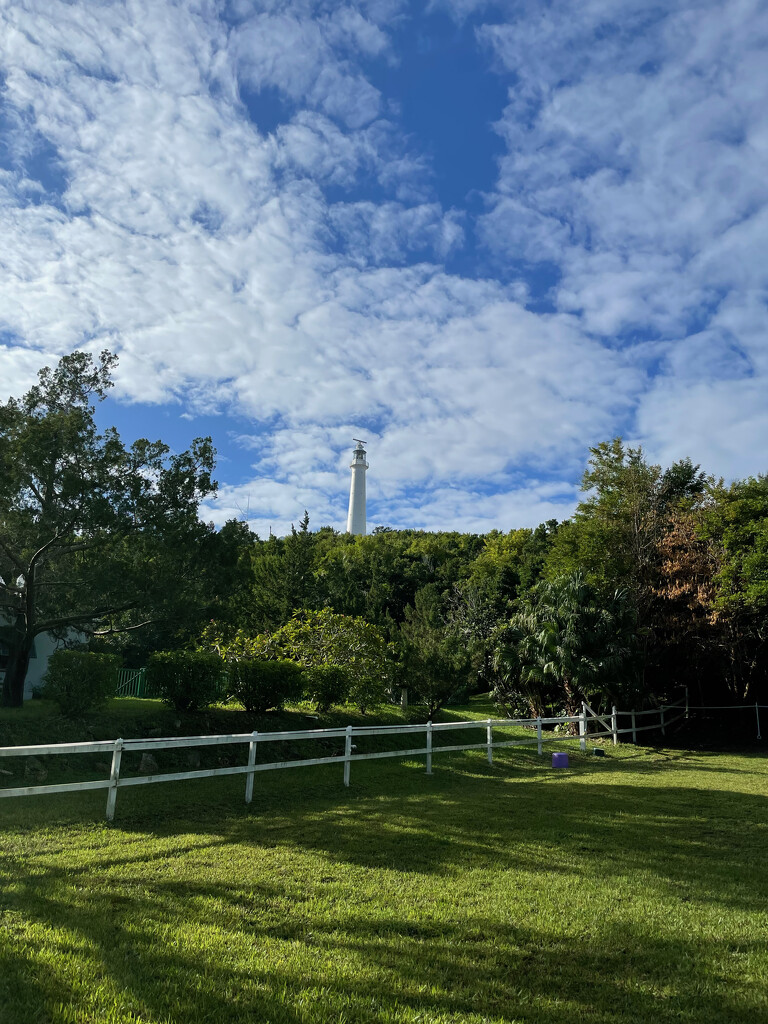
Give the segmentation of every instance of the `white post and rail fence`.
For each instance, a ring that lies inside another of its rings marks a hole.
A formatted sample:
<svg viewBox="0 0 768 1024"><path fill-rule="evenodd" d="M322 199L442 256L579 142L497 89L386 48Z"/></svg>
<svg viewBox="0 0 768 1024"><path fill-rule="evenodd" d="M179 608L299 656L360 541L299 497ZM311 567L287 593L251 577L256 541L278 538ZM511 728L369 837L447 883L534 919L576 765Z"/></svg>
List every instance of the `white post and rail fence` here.
<svg viewBox="0 0 768 1024"><path fill-rule="evenodd" d="M598 713L585 702L580 715L518 719L497 719L405 725L352 726L323 729L204 736L128 739L0 747L0 758L53 755L97 754L111 755L110 778L81 782L0 788L0 798L6 798L103 789L107 790L106 818L114 819L118 789L156 783L234 775L246 775L245 802L252 802L256 772L343 763L343 784L349 787L352 762L377 759L425 757L427 774L432 774L433 755L466 750L486 749L488 763L493 764L493 750L534 745L540 755L546 743L561 743L568 737L561 733L545 732L544 727L567 725L577 727L580 749L585 752L587 740L608 737L616 744L621 736L631 734L634 743L639 732L668 728L689 714L687 695L684 700L647 711L619 711L614 707L609 715ZM124 753L152 753L183 748L247 746L247 764L136 776L121 775L121 764ZM343 741L343 751L327 756L257 763L257 753L265 744L300 740ZM419 746L360 753L354 740L376 737L423 736ZM434 744L435 735L468 730L484 730L482 742ZM513 727L524 727L534 733L530 737L507 739L498 734ZM619 727L621 718L630 720L629 726ZM759 737L759 705L755 705Z"/></svg>

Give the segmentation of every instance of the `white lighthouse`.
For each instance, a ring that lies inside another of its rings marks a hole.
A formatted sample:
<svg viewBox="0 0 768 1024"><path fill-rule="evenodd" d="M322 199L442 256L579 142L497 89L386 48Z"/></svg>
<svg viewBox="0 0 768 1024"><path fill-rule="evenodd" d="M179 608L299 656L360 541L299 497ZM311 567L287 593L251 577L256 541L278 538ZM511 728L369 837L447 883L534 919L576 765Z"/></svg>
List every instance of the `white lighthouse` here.
<svg viewBox="0 0 768 1024"><path fill-rule="evenodd" d="M368 468L368 464L366 460L365 442L358 439L352 438L357 443L353 453L353 460L350 465L351 473L349 505L346 532L355 535L366 535L366 481L365 474Z"/></svg>

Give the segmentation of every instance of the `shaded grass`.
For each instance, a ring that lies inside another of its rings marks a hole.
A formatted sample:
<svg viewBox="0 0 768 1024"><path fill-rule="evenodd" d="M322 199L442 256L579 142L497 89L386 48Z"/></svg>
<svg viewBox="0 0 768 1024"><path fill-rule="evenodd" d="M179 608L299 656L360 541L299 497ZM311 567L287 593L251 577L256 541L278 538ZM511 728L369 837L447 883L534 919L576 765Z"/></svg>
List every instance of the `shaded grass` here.
<svg viewBox="0 0 768 1024"><path fill-rule="evenodd" d="M258 715L246 712L238 705L217 705L200 712L180 714L157 700L120 698L109 701L104 708L73 719L62 715L50 701L29 701L20 709L0 709L0 746L103 740L224 734L248 734L252 732L307 731L350 725L400 725L426 722L425 708L385 705L366 715L352 706L338 707L318 715L302 705ZM105 779L109 775L111 755L109 751L96 754L38 754L32 766L27 756L0 759L0 789L25 784L54 784ZM202 748L162 750L153 753L161 773L233 766L247 764L248 744ZM343 737L259 743L257 763L275 762L342 755L344 746ZM410 735L356 738L356 753L415 748L426 744L424 732ZM435 721L482 721L496 714L486 694L464 707L439 712ZM470 730L435 734L433 741L436 748L462 742L475 743L486 740L481 727ZM124 778L148 773L140 769L142 752L125 752L122 759L121 774ZM517 738L536 741L531 729L496 726L494 740Z"/></svg>
<svg viewBox="0 0 768 1024"><path fill-rule="evenodd" d="M242 806L243 780L227 778L143 787L119 793L117 825L102 825L104 793L8 800L0 804L0 1021L5 1024L240 1022L502 1022L768 1021L768 874L765 869L768 775L765 758L617 747L599 760L568 743L572 768L556 772L529 750L500 754L490 767L481 752L437 756L431 778L416 761L354 763L350 790L341 787L342 765L258 775L252 807Z"/></svg>
<svg viewBox="0 0 768 1024"><path fill-rule="evenodd" d="M166 736L248 732L330 727L335 725L368 724L372 721L395 724L412 721L426 721L424 709L413 707L403 711L397 706L386 705L376 709L375 715L363 715L354 707L337 708L322 714L312 712L309 706L300 706L258 715L245 712L240 705L220 704L199 712L180 714L159 700L134 698L113 698L101 709L73 718L61 714L53 702L45 700L27 700L21 708L0 708L0 746L35 743L72 742L88 739L138 738L154 734Z"/></svg>

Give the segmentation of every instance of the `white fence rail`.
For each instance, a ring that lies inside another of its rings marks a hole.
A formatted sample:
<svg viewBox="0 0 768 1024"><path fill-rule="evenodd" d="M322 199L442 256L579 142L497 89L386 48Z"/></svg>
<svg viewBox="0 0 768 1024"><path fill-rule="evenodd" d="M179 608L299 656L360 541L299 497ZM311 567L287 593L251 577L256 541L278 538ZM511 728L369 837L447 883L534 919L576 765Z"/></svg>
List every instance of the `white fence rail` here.
<svg viewBox="0 0 768 1024"><path fill-rule="evenodd" d="M18 797L102 789L108 790L106 816L111 821L114 817L118 789L154 783L246 774L245 801L251 803L255 772L342 763L344 786L350 786L351 762L384 758L426 757L426 772L431 775L433 754L478 749L486 749L488 762L492 765L494 749L535 745L541 756L544 743L561 742L566 738L562 733L543 733L544 726L577 724L581 750L585 750L587 738L611 737L615 745L620 735L632 733L634 742L639 731L661 728L661 732L687 714L687 700L646 712L620 712L614 707L610 715L598 714L585 702L580 715L524 719L507 719L383 726L351 726L325 729L204 736L131 739L0 747L0 757L90 754L112 754L109 779L71 783L1 788L0 798ZM153 774L135 777L121 777L122 754L126 752L152 752L182 748L220 746L248 745L248 759L245 765ZM344 753L320 757L255 763L259 744L302 740L329 740L344 740ZM424 735L424 745L406 749L355 753L354 739L372 736L401 736ZM484 730L484 741L434 746L434 734L460 730ZM535 738L494 739L494 731L520 726L535 730ZM656 715L659 723L637 726L637 716ZM619 715L632 715L632 725L627 728L618 728ZM597 731L589 732L590 725L602 726Z"/></svg>

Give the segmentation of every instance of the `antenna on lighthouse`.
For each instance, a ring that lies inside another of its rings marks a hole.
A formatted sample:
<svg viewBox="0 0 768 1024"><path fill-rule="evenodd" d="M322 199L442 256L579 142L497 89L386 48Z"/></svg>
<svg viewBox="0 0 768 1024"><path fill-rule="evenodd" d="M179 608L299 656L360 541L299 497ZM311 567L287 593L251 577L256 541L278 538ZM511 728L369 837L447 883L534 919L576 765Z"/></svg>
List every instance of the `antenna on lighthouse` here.
<svg viewBox="0 0 768 1024"><path fill-rule="evenodd" d="M368 464L366 460L365 441L353 437L357 447L353 450L353 460L350 465L351 473L349 505L346 532L355 535L366 535L366 481L365 474L368 468Z"/></svg>

